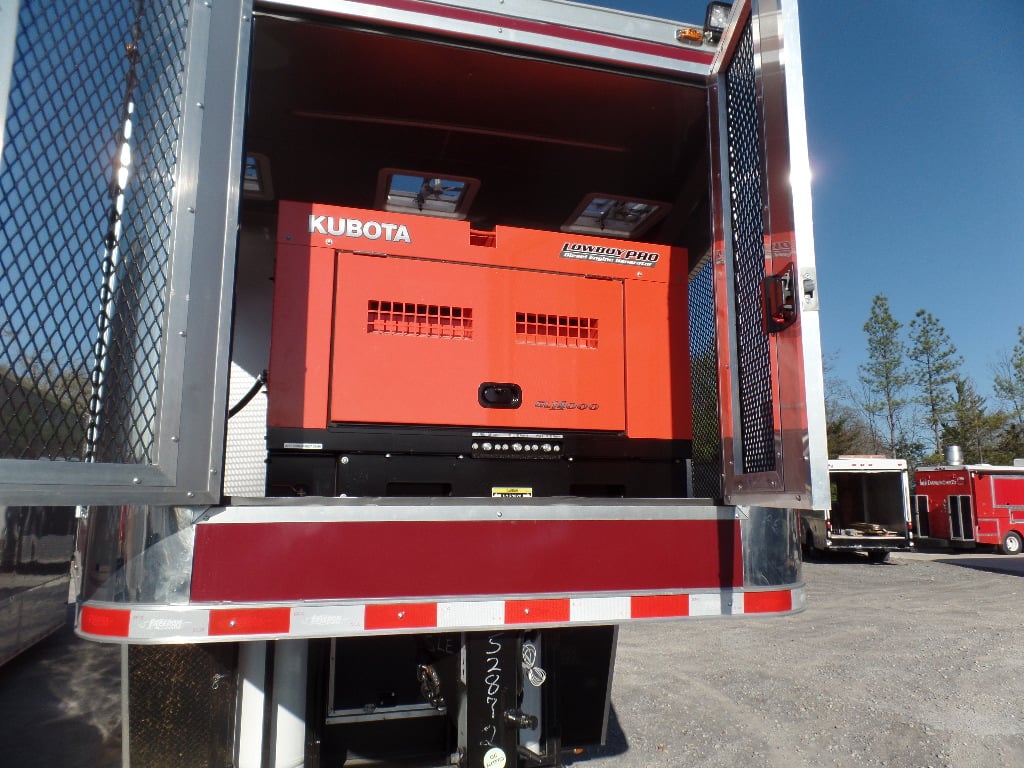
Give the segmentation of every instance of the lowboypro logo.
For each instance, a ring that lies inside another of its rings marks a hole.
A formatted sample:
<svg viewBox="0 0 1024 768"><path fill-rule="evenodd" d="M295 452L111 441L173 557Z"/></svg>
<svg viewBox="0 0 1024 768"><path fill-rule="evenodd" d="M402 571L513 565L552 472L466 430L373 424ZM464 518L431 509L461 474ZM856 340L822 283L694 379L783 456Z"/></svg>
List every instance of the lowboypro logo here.
<svg viewBox="0 0 1024 768"><path fill-rule="evenodd" d="M660 258L660 253L568 241L562 245L560 257L564 258L597 262L621 264L645 267L654 267Z"/></svg>

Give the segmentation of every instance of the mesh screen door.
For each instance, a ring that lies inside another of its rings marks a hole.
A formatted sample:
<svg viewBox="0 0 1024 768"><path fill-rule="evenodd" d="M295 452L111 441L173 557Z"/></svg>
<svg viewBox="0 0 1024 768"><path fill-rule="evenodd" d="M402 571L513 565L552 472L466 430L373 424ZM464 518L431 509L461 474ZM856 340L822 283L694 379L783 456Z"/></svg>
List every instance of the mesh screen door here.
<svg viewBox="0 0 1024 768"><path fill-rule="evenodd" d="M239 102L247 29L239 3L194 4L184 0L73 0L64 4L21 0L0 9L0 131L0 415L0 500L10 503L92 503L137 500L171 503L210 500L219 495L220 440L211 435L223 427L223 370L229 293L223 287L234 257L231 212L238 207L230 180L240 177Z"/></svg>
<svg viewBox="0 0 1024 768"><path fill-rule="evenodd" d="M716 332L720 361L727 361L719 380L725 497L730 503L825 509L829 503L816 284L810 214L810 201L796 0L753 0L733 5L732 21L711 89L713 133L719 143L712 155L717 186L715 198L715 296L728 306L719 308ZM785 308L770 305L768 286L785 280Z"/></svg>

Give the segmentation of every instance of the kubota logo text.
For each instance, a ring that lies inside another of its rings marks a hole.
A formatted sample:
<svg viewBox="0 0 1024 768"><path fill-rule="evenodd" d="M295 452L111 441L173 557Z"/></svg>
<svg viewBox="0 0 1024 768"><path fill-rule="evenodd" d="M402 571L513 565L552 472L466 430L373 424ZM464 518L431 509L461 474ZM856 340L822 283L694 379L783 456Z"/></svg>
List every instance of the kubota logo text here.
<svg viewBox="0 0 1024 768"><path fill-rule="evenodd" d="M385 222L369 221L362 221L358 219L310 214L308 233L374 240L384 239L389 242L400 242L411 243L410 233L405 225Z"/></svg>

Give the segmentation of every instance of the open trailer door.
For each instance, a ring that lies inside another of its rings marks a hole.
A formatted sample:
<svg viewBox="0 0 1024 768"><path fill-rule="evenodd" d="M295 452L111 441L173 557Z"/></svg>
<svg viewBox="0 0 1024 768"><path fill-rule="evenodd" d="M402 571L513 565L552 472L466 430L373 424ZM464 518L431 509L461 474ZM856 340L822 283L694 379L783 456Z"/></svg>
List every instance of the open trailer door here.
<svg viewBox="0 0 1024 768"><path fill-rule="evenodd" d="M228 337L242 151L240 121L251 23L244 2L193 3L183 0L155 4L120 0L79 0L58 4L6 2L0 10L0 257L1 340L0 345L0 500L9 504L161 503L201 503L219 499Z"/></svg>
<svg viewBox="0 0 1024 768"><path fill-rule="evenodd" d="M712 143L713 256L717 313L724 490L726 503L758 506L824 509L829 505L817 290L811 220L810 175L805 126L796 0L756 0L734 4L718 58L713 65L710 112Z"/></svg>

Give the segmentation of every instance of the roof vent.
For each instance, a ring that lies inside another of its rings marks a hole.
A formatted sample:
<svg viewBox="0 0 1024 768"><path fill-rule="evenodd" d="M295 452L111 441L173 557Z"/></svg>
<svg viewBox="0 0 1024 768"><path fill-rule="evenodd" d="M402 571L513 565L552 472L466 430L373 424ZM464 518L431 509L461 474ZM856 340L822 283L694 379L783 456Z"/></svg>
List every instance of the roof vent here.
<svg viewBox="0 0 1024 768"><path fill-rule="evenodd" d="M378 179L377 208L393 212L420 214L460 220L465 219L480 183L473 178L399 170L389 168L381 171Z"/></svg>
<svg viewBox="0 0 1024 768"><path fill-rule="evenodd" d="M636 238L664 217L670 209L670 204L660 202L593 193L584 198L562 230L566 232L624 239Z"/></svg>

